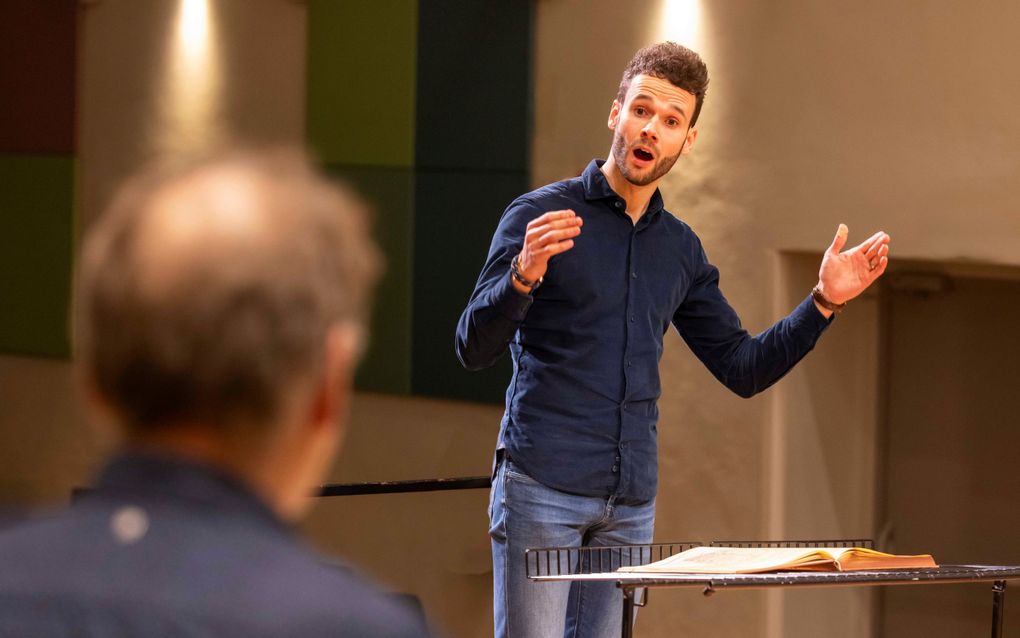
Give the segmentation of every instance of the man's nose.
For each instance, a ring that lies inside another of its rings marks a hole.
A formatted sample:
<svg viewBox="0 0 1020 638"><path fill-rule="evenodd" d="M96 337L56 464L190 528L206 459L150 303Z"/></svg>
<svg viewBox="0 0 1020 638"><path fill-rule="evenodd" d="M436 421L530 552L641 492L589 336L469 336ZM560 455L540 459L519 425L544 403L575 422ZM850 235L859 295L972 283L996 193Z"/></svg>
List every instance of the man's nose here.
<svg viewBox="0 0 1020 638"><path fill-rule="evenodd" d="M649 139L654 142L658 141L657 129L655 125L655 121L656 120L652 119L642 128L641 133L641 137L644 139Z"/></svg>

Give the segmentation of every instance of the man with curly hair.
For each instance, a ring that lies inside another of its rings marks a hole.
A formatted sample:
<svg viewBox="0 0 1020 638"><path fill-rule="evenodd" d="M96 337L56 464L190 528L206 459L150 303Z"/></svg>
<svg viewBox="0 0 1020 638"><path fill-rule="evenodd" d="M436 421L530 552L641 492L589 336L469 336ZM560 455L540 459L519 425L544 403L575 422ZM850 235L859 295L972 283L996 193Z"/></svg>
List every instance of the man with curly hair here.
<svg viewBox="0 0 1020 638"><path fill-rule="evenodd" d="M683 155L690 153L698 136L697 122L708 84L707 68L696 52L668 41L639 50L627 66L607 120L613 136L608 160L592 160L581 176L539 188L514 200L502 216L474 291L458 325L456 347L461 362L469 369L486 368L509 347L514 365L499 435L489 513L494 565L494 616L497 637L612 636L621 631L621 592L611 583L529 583L525 576L524 549L542 547L588 547L651 543L657 482L656 431L663 336L671 324L714 376L738 395L748 398L772 385L810 351L837 311L885 272L890 237L881 231L860 245L841 253L849 231L841 224L823 259L816 288L790 314L756 337L746 331L718 287L719 277L692 228L665 210L657 184Z"/></svg>

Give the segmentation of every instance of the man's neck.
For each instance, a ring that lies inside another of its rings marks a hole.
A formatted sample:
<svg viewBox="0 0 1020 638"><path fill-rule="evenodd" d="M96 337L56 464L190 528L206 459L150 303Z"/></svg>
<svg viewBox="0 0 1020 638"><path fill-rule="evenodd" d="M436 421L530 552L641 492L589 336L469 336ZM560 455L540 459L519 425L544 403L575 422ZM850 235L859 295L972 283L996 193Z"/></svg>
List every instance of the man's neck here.
<svg viewBox="0 0 1020 638"><path fill-rule="evenodd" d="M639 186L632 183L623 176L610 153L610 158L600 167L610 186L626 203L627 213L635 224L646 211L651 198L657 187L659 180L643 186Z"/></svg>
<svg viewBox="0 0 1020 638"><path fill-rule="evenodd" d="M214 467L232 476L258 495L264 502L280 516L286 518L278 488L268 481L261 470L261 466L267 462L266 455L257 453L250 442L239 442L234 438L220 434L210 433L208 427L195 425L176 424L131 437L126 443L127 448L139 452L167 455Z"/></svg>

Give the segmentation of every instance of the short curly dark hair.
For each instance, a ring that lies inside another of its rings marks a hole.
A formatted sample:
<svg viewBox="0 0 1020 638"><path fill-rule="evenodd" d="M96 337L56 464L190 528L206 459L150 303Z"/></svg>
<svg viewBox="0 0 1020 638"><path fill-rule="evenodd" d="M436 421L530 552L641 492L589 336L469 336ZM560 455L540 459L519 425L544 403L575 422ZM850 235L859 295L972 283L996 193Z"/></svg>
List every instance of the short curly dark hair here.
<svg viewBox="0 0 1020 638"><path fill-rule="evenodd" d="M632 80L635 76L643 74L667 80L677 87L694 95L697 101L690 124L692 126L696 123L704 101L709 81L707 67L699 55L691 49L671 41L667 41L640 49L629 62L621 80L616 98L619 102L623 102Z"/></svg>

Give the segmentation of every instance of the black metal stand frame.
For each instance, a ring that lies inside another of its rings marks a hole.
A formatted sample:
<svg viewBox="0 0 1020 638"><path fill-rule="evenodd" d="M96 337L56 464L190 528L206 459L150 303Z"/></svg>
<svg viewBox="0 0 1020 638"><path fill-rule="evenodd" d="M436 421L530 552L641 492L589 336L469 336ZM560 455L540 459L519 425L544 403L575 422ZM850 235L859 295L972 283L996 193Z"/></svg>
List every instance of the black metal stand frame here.
<svg viewBox="0 0 1020 638"><path fill-rule="evenodd" d="M938 584L991 582L993 594L991 637L1002 638L1006 583L1008 579L1020 579L1020 566L951 565L922 569L862 570L843 572L825 572L795 571L749 574L657 574L614 571L621 567L647 564L706 543L698 542L678 542L628 546L530 549L525 552L527 578L538 581L589 580L615 581L623 595L622 638L632 638L635 608L647 605L649 589L657 587L701 587L705 596L714 595L718 590L784 587L871 586ZM714 546L758 547L873 547L869 539L850 540L770 541L718 541L706 544Z"/></svg>
<svg viewBox="0 0 1020 638"><path fill-rule="evenodd" d="M468 477L438 478L395 481L332 484L323 485L312 495L318 497L351 496L361 495L457 490L470 489L488 489L490 485L490 478L486 476L472 476Z"/></svg>

